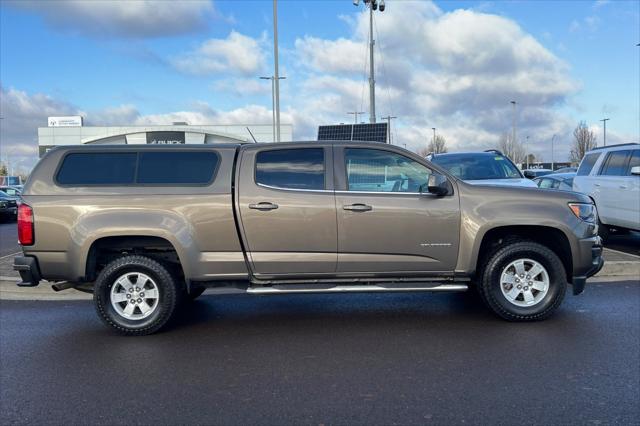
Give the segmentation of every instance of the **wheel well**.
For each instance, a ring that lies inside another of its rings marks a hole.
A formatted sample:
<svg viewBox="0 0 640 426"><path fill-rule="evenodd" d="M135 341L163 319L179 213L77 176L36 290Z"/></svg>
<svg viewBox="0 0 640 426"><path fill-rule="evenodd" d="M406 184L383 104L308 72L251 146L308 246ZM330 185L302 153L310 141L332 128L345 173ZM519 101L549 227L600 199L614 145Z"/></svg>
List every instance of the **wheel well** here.
<svg viewBox="0 0 640 426"><path fill-rule="evenodd" d="M112 236L98 239L92 243L87 257L85 277L86 281L93 282L97 277L104 266L119 257L132 254L144 255L162 263L166 266L170 268L170 272L175 274L180 280L184 280L184 274L180 260L174 246L167 240L161 237L141 236Z"/></svg>
<svg viewBox="0 0 640 426"><path fill-rule="evenodd" d="M570 242L564 233L558 229L552 227L542 226L538 226L516 225L517 226L508 226L491 229L484 236L480 246L478 263L476 269L477 273L480 273L481 266L485 263L487 258L496 246L503 244L509 240L515 238L522 238L536 242L545 246L554 252L560 259L565 269L568 281L571 282L573 269Z"/></svg>

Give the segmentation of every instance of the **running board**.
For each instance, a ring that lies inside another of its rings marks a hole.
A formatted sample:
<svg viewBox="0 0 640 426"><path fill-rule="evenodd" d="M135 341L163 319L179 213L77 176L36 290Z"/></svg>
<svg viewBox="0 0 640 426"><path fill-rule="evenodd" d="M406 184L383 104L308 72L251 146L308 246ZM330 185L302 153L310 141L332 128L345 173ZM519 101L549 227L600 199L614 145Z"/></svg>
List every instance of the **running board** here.
<svg viewBox="0 0 640 426"><path fill-rule="evenodd" d="M421 292L464 291L468 290L467 284L449 284L435 285L432 283L419 284L421 283L413 283L410 285L402 285L392 284L386 285L382 284L370 285L328 285L282 285L266 286L262 287L256 286L249 287L246 291L250 294L279 294L302 293L355 293L378 292Z"/></svg>

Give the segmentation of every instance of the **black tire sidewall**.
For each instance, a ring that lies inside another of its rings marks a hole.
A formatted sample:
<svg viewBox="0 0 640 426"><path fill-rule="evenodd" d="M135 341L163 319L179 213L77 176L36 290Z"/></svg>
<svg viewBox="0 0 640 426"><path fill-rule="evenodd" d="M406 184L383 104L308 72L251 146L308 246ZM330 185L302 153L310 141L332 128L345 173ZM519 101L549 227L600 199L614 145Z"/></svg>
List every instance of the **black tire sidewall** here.
<svg viewBox="0 0 640 426"><path fill-rule="evenodd" d="M173 278L161 264L149 258L141 256L128 256L116 260L107 265L100 274L96 282L94 292L94 301L99 315L108 325L121 332L135 334L148 334L156 331L166 323L173 313L176 303L176 290ZM123 275L132 272L147 274L155 283L159 292L158 305L152 314L141 320L130 320L121 316L114 308L111 303L110 294L112 288L118 278Z"/></svg>
<svg viewBox="0 0 640 426"><path fill-rule="evenodd" d="M520 320L535 319L549 313L559 305L564 297L566 290L566 274L563 266L557 255L547 248L536 243L515 243L502 248L495 253L490 259L484 274L483 289L485 299L498 314L509 319ZM549 290L541 302L531 307L522 307L512 304L502 292L500 281L503 272L507 265L518 259L530 259L540 263L546 270L550 279Z"/></svg>

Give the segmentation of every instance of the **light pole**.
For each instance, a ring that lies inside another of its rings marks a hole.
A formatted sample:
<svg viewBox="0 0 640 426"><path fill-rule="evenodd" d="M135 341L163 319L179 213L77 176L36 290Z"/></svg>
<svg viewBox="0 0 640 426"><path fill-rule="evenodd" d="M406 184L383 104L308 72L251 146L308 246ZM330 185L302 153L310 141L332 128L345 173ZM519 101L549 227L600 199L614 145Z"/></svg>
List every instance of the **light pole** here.
<svg viewBox="0 0 640 426"><path fill-rule="evenodd" d="M510 102L513 106L513 114L512 133L512 140L515 147L516 139L516 101L510 101Z"/></svg>
<svg viewBox="0 0 640 426"><path fill-rule="evenodd" d="M606 119L599 120L603 122L604 127L603 132L604 130L603 139L604 146L606 146L606 122L611 119L607 118L604 118Z"/></svg>
<svg viewBox="0 0 640 426"><path fill-rule="evenodd" d="M354 115L354 124L358 124L358 116L365 113L362 111L355 111L351 112L347 112L347 114L352 115Z"/></svg>
<svg viewBox="0 0 640 426"><path fill-rule="evenodd" d="M271 90L272 104L272 122L273 140L275 143L276 139L276 122L275 99L275 78L272 76L260 76L259 78L263 80L271 80L272 92ZM286 79L286 77L278 77L279 80Z"/></svg>
<svg viewBox="0 0 640 426"><path fill-rule="evenodd" d="M391 120L398 118L395 116L389 116L391 115L385 117L381 117L382 119L387 121L388 122L387 131L387 143L391 144Z"/></svg>
<svg viewBox="0 0 640 426"><path fill-rule="evenodd" d="M529 141L528 143L529 138L528 134L525 139L525 147L526 165L527 170L529 167L529 155L527 152L529 145Z"/></svg>
<svg viewBox="0 0 640 426"><path fill-rule="evenodd" d="M552 137L551 142L551 170L554 171L554 140L556 136L556 134L555 133Z"/></svg>
<svg viewBox="0 0 640 426"><path fill-rule="evenodd" d="M276 141L280 143L280 114L279 91L279 84L280 76L279 78L278 57L278 43L277 20L277 0L273 0L273 10L274 32L274 90L275 96L274 95L275 114L276 136Z"/></svg>
<svg viewBox="0 0 640 426"><path fill-rule="evenodd" d="M373 26L373 11L378 10L382 13L386 8L384 0L363 0L363 2L369 10L369 59L370 65L369 76L370 118L370 123L376 123L375 102L375 89L374 66L374 49ZM353 0L353 5L358 6L360 0Z"/></svg>

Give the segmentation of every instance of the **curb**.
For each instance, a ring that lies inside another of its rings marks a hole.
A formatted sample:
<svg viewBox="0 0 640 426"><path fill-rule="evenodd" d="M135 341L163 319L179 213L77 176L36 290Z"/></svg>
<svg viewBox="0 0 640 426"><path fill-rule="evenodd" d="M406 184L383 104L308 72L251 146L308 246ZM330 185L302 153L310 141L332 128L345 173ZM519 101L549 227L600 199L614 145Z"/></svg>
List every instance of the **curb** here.
<svg viewBox="0 0 640 426"><path fill-rule="evenodd" d="M613 261L609 262L605 262L603 269L594 277L610 277L625 276L632 277L640 279L640 262L636 261Z"/></svg>

